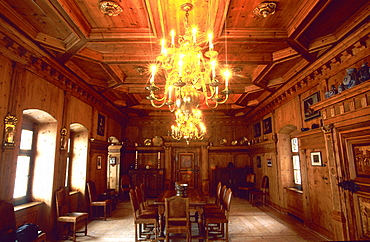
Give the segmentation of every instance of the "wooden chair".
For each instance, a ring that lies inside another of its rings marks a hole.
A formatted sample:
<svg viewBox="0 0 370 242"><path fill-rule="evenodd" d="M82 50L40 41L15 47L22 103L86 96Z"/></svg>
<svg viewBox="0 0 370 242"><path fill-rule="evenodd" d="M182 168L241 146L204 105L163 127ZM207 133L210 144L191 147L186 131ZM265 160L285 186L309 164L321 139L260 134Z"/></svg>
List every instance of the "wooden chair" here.
<svg viewBox="0 0 370 242"><path fill-rule="evenodd" d="M76 241L76 233L83 232L84 232L85 236L87 235L87 231L88 213L82 212L71 212L70 210L69 197L69 191L64 188L59 189L61 190L56 191L56 207L58 226L57 224L58 231L58 235L60 238L61 232L61 226L63 223L68 225L68 236L71 236L73 241ZM81 222L85 222L85 227L84 231L77 231L77 224ZM71 226L72 224L72 228L71 230Z"/></svg>
<svg viewBox="0 0 370 242"><path fill-rule="evenodd" d="M130 189L132 188L131 185L130 176L126 174L125 174L121 176L120 181L120 199L123 200L124 200L125 194L125 192L129 193ZM127 197L129 197L128 194Z"/></svg>
<svg viewBox="0 0 370 242"><path fill-rule="evenodd" d="M157 206L149 206L145 201L144 194L141 189L140 186L136 186L134 191L135 191L136 198L138 203L139 203L140 211L141 213L145 212L146 213L151 213L156 214L158 213Z"/></svg>
<svg viewBox="0 0 370 242"><path fill-rule="evenodd" d="M250 201L253 206L254 204L256 195L261 197L263 206L267 205L266 204L266 196L269 186L269 177L267 176L263 176L261 184L261 188L259 189L256 188L249 191L250 193Z"/></svg>
<svg viewBox="0 0 370 242"><path fill-rule="evenodd" d="M142 194L144 205L145 209L152 208L157 208L158 206L154 204L150 204L148 200L146 188L144 184L142 182L139 187Z"/></svg>
<svg viewBox="0 0 370 242"><path fill-rule="evenodd" d="M224 213L208 213L204 215L204 219L205 237L206 241L216 240L217 241L228 241L228 228L229 216L231 205L232 191L229 187L226 192L222 204L223 202ZM216 223L219 226L215 226Z"/></svg>
<svg viewBox="0 0 370 242"><path fill-rule="evenodd" d="M94 182L91 181L87 183L87 186L88 194L90 205L90 209L91 217L93 218L99 218L99 216L96 216L94 217L93 211L94 213L94 208L99 208L99 207L103 208L103 217L105 221L106 219L106 217L111 213L112 209L112 200L110 199L99 200L98 197L96 190L96 187ZM98 215L98 211L95 212L97 212L96 214ZM109 207L109 211L108 209Z"/></svg>
<svg viewBox="0 0 370 242"><path fill-rule="evenodd" d="M251 173L247 174L246 178L246 182L244 186L241 186L237 188L240 190L245 191L247 199L249 200L247 201L250 201L249 192L251 190L255 188L255 174Z"/></svg>
<svg viewBox="0 0 370 242"><path fill-rule="evenodd" d="M129 196L133 213L135 229L135 241L139 241L143 240L148 241L156 241L157 239L158 221L158 214L149 213L143 212L141 211L140 206L135 193L134 189L130 189L129 194ZM153 236L154 234L154 238L152 238ZM152 226L147 226L150 225Z"/></svg>
<svg viewBox="0 0 370 242"><path fill-rule="evenodd" d="M166 237L166 241L169 241L170 234L186 234L186 241L191 242L191 227L190 223L189 204L189 199L178 196L174 196L169 198L165 198L165 223ZM178 235L175 236L178 238Z"/></svg>
<svg viewBox="0 0 370 242"><path fill-rule="evenodd" d="M224 201L227 190L227 186L225 185L223 185L220 190L219 194L218 195L218 199L217 197L215 206L204 206L203 210L203 214L211 213L224 213Z"/></svg>

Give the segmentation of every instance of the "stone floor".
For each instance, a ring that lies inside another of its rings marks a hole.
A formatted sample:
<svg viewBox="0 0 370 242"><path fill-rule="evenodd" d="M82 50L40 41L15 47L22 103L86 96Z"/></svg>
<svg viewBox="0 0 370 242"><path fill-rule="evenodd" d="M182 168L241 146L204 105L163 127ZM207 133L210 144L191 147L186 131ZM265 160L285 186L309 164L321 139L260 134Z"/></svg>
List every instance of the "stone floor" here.
<svg viewBox="0 0 370 242"><path fill-rule="evenodd" d="M255 207L250 205L246 200L234 197L232 201L229 226L229 241L233 242L256 241L284 242L319 241L329 241L326 239L308 229L298 220L291 216L284 215L269 207L265 207L259 206ZM117 208L107 220L97 220L91 221L88 225L88 236L78 236L77 241L90 241L94 242L101 241L123 242L128 241L134 241L134 227L131 206L128 200L119 204ZM196 234L196 223L192 229L194 234ZM175 240L178 241L185 241L183 239ZM193 242L198 240L192 239Z"/></svg>

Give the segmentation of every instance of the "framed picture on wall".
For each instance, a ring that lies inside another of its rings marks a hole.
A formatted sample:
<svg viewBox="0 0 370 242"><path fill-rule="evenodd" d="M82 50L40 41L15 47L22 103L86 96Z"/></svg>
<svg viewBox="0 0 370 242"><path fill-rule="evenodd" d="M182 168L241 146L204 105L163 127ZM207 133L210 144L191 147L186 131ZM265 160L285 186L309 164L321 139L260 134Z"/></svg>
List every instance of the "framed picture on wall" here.
<svg viewBox="0 0 370 242"><path fill-rule="evenodd" d="M315 111L310 107L314 104L320 101L320 99L319 92L317 92L315 93L303 100L304 119L306 121L307 121L320 116L320 111Z"/></svg>
<svg viewBox="0 0 370 242"><path fill-rule="evenodd" d="M116 157L110 157L109 160L110 165L114 165L112 166L116 165Z"/></svg>
<svg viewBox="0 0 370 242"><path fill-rule="evenodd" d="M311 152L311 165L314 166L322 166L322 163L321 152Z"/></svg>
<svg viewBox="0 0 370 242"><path fill-rule="evenodd" d="M267 159L267 165L268 167L272 167L272 159Z"/></svg>
<svg viewBox="0 0 370 242"><path fill-rule="evenodd" d="M268 134L272 132L272 121L271 117L269 117L263 120L263 132L264 134Z"/></svg>
<svg viewBox="0 0 370 242"><path fill-rule="evenodd" d="M259 121L258 123L254 124L254 137L260 137L261 135L261 126Z"/></svg>
<svg viewBox="0 0 370 242"><path fill-rule="evenodd" d="M98 170L102 169L102 156L97 156L97 161L96 165L97 163L97 168Z"/></svg>
<svg viewBox="0 0 370 242"><path fill-rule="evenodd" d="M105 116L101 114L98 114L98 125L97 134L101 136L104 136L105 130Z"/></svg>
<svg viewBox="0 0 370 242"><path fill-rule="evenodd" d="M261 157L259 156L256 157L257 164L257 168L261 168L262 167L261 162Z"/></svg>

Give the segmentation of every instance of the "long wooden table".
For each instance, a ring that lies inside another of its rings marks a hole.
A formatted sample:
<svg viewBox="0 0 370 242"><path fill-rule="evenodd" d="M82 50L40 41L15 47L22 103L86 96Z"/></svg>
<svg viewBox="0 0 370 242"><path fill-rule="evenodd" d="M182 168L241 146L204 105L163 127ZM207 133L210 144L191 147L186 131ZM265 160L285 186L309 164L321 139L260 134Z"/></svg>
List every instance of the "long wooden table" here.
<svg viewBox="0 0 370 242"><path fill-rule="evenodd" d="M200 191L193 189L189 189L187 192L187 196L185 197L189 198L189 207L196 210L198 216L196 217L196 221L198 221L199 228L201 228L202 223L203 205L207 204L207 199L198 192ZM176 195L176 191L174 190L164 190L160 195L157 200L154 201L154 204L158 205L159 222L160 230L160 237L164 237L164 220L165 202L165 198L169 198ZM204 233L200 230L199 235L201 235Z"/></svg>

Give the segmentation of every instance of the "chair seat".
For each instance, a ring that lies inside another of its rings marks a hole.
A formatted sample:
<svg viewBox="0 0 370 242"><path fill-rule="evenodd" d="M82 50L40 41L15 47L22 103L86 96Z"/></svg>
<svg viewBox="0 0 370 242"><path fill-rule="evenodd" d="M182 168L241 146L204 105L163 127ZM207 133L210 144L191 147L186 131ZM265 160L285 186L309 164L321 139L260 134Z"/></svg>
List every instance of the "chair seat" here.
<svg viewBox="0 0 370 242"><path fill-rule="evenodd" d="M113 202L110 200L105 200L103 201L95 201L91 202L91 205L94 206L102 206L111 204Z"/></svg>
<svg viewBox="0 0 370 242"><path fill-rule="evenodd" d="M78 222L84 220L88 218L88 213L76 212L71 212L73 213L69 213L62 216L59 216L58 219L59 222Z"/></svg>

